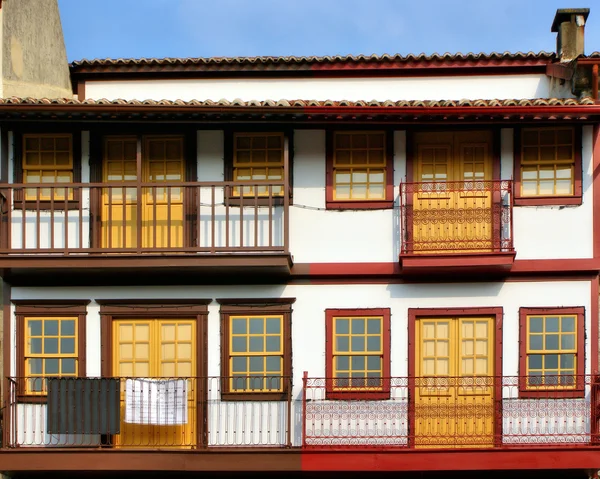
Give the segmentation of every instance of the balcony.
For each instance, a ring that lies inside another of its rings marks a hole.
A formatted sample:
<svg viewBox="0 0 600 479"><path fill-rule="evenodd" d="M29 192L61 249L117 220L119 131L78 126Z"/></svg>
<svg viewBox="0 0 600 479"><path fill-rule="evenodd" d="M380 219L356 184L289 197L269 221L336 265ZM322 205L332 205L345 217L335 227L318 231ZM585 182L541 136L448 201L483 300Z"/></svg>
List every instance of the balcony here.
<svg viewBox="0 0 600 479"><path fill-rule="evenodd" d="M205 450L209 448L287 448L293 444L292 403L290 395L280 401L246 400L242 400L232 397L231 389L236 385L244 387L266 381L270 387L290 391L290 378L228 378L212 377L139 379L133 378L9 378L10 389L9 402L5 419L5 448L39 448L101 448L105 450ZM228 390L226 399L222 399L223 385Z"/></svg>
<svg viewBox="0 0 600 479"><path fill-rule="evenodd" d="M403 272L409 273L452 272L478 271L484 272L509 270L515 256L512 240L512 220L513 198L511 180L494 181L469 181L404 183L400 184L400 259Z"/></svg>
<svg viewBox="0 0 600 479"><path fill-rule="evenodd" d="M151 277L143 272L160 272L163 284L175 270L179 281L184 274L193 274L200 277L210 274L289 274L291 259L289 252L289 200L284 182L257 181L253 182L140 183L98 184L89 183L57 184L11 184L2 190L0 209L2 229L0 248L0 268L4 270L5 278L15 284L33 274L42 281L45 277L51 282L62 271L76 283L91 278L89 274L77 275L77 271L95 271L99 276L111 271L121 275L134 274L138 278Z"/></svg>
<svg viewBox="0 0 600 479"><path fill-rule="evenodd" d="M539 378L510 377L399 377L373 380L355 379L310 378L305 375L303 398L304 431L302 445L307 450L333 450L364 449L389 450L436 449L440 450L474 448L496 449L552 447L566 448L595 446L599 443L600 384L597 377L581 376L545 377L547 386L535 390L535 398L523 390L530 384L540 384ZM368 395L375 391L379 394L382 389L390 397L385 400L370 400ZM328 399L328 392L335 392L336 398L345 393L348 399Z"/></svg>

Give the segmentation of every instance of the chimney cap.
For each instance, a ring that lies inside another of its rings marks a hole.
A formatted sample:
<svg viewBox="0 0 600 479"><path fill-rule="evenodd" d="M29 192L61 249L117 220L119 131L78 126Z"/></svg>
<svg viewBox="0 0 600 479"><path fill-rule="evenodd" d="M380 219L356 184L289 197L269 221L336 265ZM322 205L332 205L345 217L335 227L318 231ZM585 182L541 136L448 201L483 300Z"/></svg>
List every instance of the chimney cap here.
<svg viewBox="0 0 600 479"><path fill-rule="evenodd" d="M571 20L571 15L583 15L585 21L586 21L590 12L590 8L574 8L570 9L557 9L551 28L551 32L558 32L558 28L561 23Z"/></svg>

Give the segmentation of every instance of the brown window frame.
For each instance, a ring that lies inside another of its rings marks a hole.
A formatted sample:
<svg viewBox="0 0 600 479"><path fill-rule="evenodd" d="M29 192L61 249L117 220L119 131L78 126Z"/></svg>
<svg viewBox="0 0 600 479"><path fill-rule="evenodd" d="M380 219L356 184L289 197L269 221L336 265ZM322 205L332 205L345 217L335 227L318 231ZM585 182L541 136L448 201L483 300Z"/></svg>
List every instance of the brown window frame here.
<svg viewBox="0 0 600 479"><path fill-rule="evenodd" d="M234 181L234 143L236 135L245 134L252 135L280 133L283 137L283 154L285 158L285 151L286 139L288 147L288 194L291 205L293 198L293 173L294 141L293 130L289 129L266 130L258 129L226 129L224 132L224 180L228 182ZM284 196L273 196L269 205L269 198L262 197L246 196L241 198L239 194L235 195L232 188L230 192L228 187L225 192L225 201L227 206L282 206L284 203Z"/></svg>
<svg viewBox="0 0 600 479"><path fill-rule="evenodd" d="M78 364L76 377L86 377L86 325L87 305L91 302L87 300L49 300L41 301L19 300L11 300L15 306L16 328L16 349L17 395L17 399L22 402L41 403L46 403L46 394L27 394L25 387L25 345L25 319L39 317L63 317L68 316L77 317L77 358Z"/></svg>
<svg viewBox="0 0 600 479"><path fill-rule="evenodd" d="M534 127L523 127L515 129L514 140L514 206L549 206L582 205L582 130L581 126L563 126L547 127L543 126L538 128ZM574 165L573 188L573 195L528 196L521 195L522 147L522 141L523 131L533 129L537 130L546 129L572 129L573 133Z"/></svg>
<svg viewBox="0 0 600 479"><path fill-rule="evenodd" d="M81 139L82 130L68 131L38 130L29 130L25 131L18 131L13 132L13 147L14 151L13 172L13 182L17 184L24 184L24 170L23 166L24 156L24 143L27 136L44 136L48 137L69 135L71 139L72 163L72 172L73 178L72 183L81 183L82 166L81 161L82 144ZM13 209L18 210L40 210L44 209L59 210L76 210L80 208L81 188L75 188L71 199L59 200L26 200L24 189L14 190L13 199Z"/></svg>
<svg viewBox="0 0 600 479"><path fill-rule="evenodd" d="M583 398L585 393L585 307L557 307L553 308L543 307L521 307L519 313L519 397L524 398ZM574 388L562 390L542 387L534 389L528 388L527 383L527 317L533 315L547 316L550 315L573 315L577 317L577 322L575 330L577 335L577 344L576 342L577 355L575 368L578 379Z"/></svg>
<svg viewBox="0 0 600 479"><path fill-rule="evenodd" d="M253 401L257 400L272 401L290 401L292 390L292 334L291 323L292 305L296 298L263 298L259 299L253 298L216 299L220 306L221 326L220 330L221 340L221 399L229 401ZM283 365L282 392L234 392L230 390L228 380L231 376L229 368L230 323L230 316L245 315L254 316L270 314L278 314L283 316Z"/></svg>
<svg viewBox="0 0 600 479"><path fill-rule="evenodd" d="M387 130L351 130L331 129L326 131L326 209L338 210L377 209L390 209L394 207L394 169L393 164L394 150L394 136L393 131ZM334 157L335 153L334 140L336 133L384 133L385 163L385 200L338 200L334 199Z"/></svg>
<svg viewBox="0 0 600 479"><path fill-rule="evenodd" d="M382 400L390 398L391 384L390 385L391 363L391 308L361 308L359 309L326 309L325 312L326 345L325 343L326 355L326 395L327 399L368 400ZM383 317L382 326L382 374L383 384L381 389L377 390L353 390L351 387L344 391L334 388L333 365L333 319L340 316L354 317L377 316Z"/></svg>

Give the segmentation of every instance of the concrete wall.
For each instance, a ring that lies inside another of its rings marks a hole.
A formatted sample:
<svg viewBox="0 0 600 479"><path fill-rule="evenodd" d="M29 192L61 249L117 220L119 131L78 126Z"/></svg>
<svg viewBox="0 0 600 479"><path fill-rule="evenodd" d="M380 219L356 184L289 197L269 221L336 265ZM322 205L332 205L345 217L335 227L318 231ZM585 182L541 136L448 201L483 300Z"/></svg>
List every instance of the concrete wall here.
<svg viewBox="0 0 600 479"><path fill-rule="evenodd" d="M3 0L1 9L2 31L2 84L0 93L2 97L19 97L56 98L73 97L72 93L68 65L57 0Z"/></svg>

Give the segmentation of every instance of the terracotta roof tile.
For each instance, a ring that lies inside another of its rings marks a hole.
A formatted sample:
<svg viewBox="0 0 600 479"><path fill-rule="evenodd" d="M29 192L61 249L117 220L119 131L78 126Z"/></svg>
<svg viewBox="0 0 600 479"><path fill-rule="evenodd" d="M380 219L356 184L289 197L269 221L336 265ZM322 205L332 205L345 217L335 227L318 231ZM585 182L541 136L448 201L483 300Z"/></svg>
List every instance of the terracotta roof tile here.
<svg viewBox="0 0 600 479"><path fill-rule="evenodd" d="M161 106L166 107L208 107L271 108L275 107L290 108L321 107L395 107L415 108L482 107L505 107L516 106L520 107L535 106L574 106L595 105L593 99L588 97L581 99L544 98L532 99L481 100L438 100L426 101L422 100L380 101L357 101L307 100L256 100L244 101L239 99L231 100L207 101L195 100L124 100L92 99L78 100L74 99L22 98L0 98L0 106L18 105L41 106L125 106L138 107L142 106L153 107Z"/></svg>
<svg viewBox="0 0 600 479"><path fill-rule="evenodd" d="M84 59L72 62L71 67L74 71L82 67L169 66L202 65L245 65L250 66L283 64L287 65L302 64L363 63L382 63L389 62L404 63L415 62L509 60L552 60L555 56L553 52L521 52L463 53L452 53L414 54L402 55L398 54L366 55L304 56L269 56L247 57L209 57L187 58L154 58Z"/></svg>

